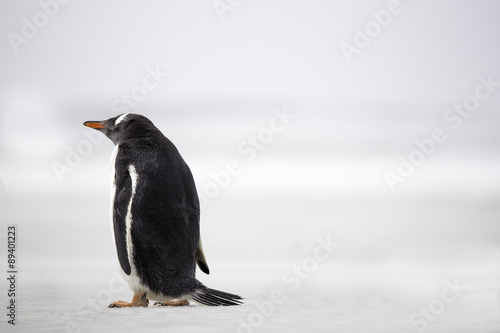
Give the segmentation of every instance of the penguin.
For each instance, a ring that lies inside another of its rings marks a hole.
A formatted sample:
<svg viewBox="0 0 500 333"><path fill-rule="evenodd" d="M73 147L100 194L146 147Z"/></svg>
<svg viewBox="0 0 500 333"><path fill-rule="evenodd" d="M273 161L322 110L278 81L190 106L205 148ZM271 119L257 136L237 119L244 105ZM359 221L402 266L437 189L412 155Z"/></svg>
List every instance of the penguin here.
<svg viewBox="0 0 500 333"><path fill-rule="evenodd" d="M208 288L195 278L196 264L204 273L209 274L209 269L204 254L200 236L200 212L199 199L191 171L172 142L147 118L138 114L127 113L102 121L86 121L83 125L99 131L109 138L115 145L111 161L112 178L111 201L111 216L115 244L122 273L133 293L132 302L118 301L108 306L112 308L133 307L147 307L150 301L156 301L155 305L169 306L183 306L192 303L209 306L220 306L241 305L243 298L237 295Z"/></svg>

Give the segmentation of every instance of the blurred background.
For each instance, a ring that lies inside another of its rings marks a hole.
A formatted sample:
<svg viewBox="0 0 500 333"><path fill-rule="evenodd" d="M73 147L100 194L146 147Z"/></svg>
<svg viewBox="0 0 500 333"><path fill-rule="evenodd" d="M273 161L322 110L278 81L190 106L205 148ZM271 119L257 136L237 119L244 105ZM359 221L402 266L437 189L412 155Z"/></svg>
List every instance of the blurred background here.
<svg viewBox="0 0 500 333"><path fill-rule="evenodd" d="M320 239L330 238L341 246L319 269L314 279L330 281L348 271L353 279L380 276L380 280L409 281L398 277L401 271L415 279L430 275L431 295L442 288L441 274L463 272L484 276L484 284L498 286L498 265L500 261L500 130L500 85L499 2L491 1L283 1L79 1L44 1L7 1L0 4L1 39L0 88L0 167L1 233L6 234L7 224L17 224L19 263L27 280L50 282L55 270L62 281L67 267L84 279L84 266L105 268L92 270L96 280L118 266L109 221L111 141L83 126L83 121L107 119L128 112L144 114L176 145L192 171L204 205L201 218L202 238L212 275L203 280L208 282L239 273L264 285L280 284L282 273L312 254ZM440 129L444 142L429 143L435 129ZM428 156L415 142L427 142ZM237 165L237 172L228 173L228 165ZM41 289L33 281L33 294Z"/></svg>

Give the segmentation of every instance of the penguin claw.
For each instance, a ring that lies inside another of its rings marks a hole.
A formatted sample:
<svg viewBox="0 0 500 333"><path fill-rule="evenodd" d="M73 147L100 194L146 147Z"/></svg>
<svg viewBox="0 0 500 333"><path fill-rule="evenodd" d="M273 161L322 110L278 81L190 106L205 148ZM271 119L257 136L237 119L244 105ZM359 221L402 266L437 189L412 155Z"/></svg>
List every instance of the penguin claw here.
<svg viewBox="0 0 500 333"><path fill-rule="evenodd" d="M132 303L123 301L116 301L108 306L108 308L118 308L127 307L131 307L133 306Z"/></svg>
<svg viewBox="0 0 500 333"><path fill-rule="evenodd" d="M134 307L148 307L149 301L146 297L146 296L145 292L142 296L137 295L139 294L134 294L132 302L118 301L114 302L107 307L109 308L113 308Z"/></svg>
<svg viewBox="0 0 500 333"><path fill-rule="evenodd" d="M174 300L166 302L155 302L154 305L161 306L185 306L189 305L189 301L185 299L181 300Z"/></svg>

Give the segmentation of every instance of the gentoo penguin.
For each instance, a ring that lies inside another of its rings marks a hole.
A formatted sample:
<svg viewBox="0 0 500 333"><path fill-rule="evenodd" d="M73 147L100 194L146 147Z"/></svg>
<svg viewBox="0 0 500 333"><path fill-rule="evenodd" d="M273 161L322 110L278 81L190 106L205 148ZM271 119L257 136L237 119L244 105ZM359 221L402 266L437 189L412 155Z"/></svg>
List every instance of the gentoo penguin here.
<svg viewBox="0 0 500 333"><path fill-rule="evenodd" d="M117 307L148 306L149 300L158 301L160 305L188 305L190 301L203 305L216 306L238 305L242 303L240 296L208 288L195 278L196 263L202 271L209 275L209 269L205 259L201 243L199 226L200 214L199 200L191 171L172 142L164 136L150 120L141 115L128 113L103 121L86 121L84 125L102 132L115 144L111 162L112 172L112 193L111 208L114 236L119 262L125 278L134 294L132 302L116 301L108 307Z"/></svg>

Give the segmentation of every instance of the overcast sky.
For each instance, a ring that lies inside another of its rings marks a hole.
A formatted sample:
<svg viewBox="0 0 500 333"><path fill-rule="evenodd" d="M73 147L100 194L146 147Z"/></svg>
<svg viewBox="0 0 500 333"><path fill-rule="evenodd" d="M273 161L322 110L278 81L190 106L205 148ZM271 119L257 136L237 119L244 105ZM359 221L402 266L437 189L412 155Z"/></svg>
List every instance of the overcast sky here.
<svg viewBox="0 0 500 333"><path fill-rule="evenodd" d="M411 203L414 194L426 210L437 205L450 215L422 217L428 224L463 217L464 239L476 222L476 213L483 212L482 222L498 219L500 141L499 120L500 92L495 82L500 81L499 1L487 1L268 1L73 1L64 4L48 1L2 1L0 7L0 179L16 205L56 195L71 200L72 208L98 204L104 211L108 206L108 166L112 145L107 139L89 138L82 121L112 118L125 110L147 115L177 146L192 168L200 193L211 180L209 173L226 169L228 161L237 160L244 171L212 201L215 206L233 200L240 204L257 199L257 206L271 209L288 198L316 203L302 209L316 212L316 233L336 225L347 226L345 238L357 229L348 218L332 218L335 214L356 215L364 229L371 227L373 213L382 221L399 202ZM396 173L401 162L419 148L414 141L429 139L438 127L448 139L437 145L434 153L392 192L385 176L388 171ZM286 110L295 116L251 162L237 149L270 125L278 110ZM446 112L477 93L478 84L483 97L474 112L449 122L444 119ZM73 166L68 165L68 156L89 142L91 151ZM383 197L390 201L384 214L365 208ZM481 243L483 235L497 236L498 228L491 225L480 230L474 242ZM409 236L419 219L414 216L403 223ZM54 162L72 169L62 175L54 171ZM291 210L289 217L299 226L305 223ZM299 238L305 234L298 226L289 239ZM25 224L36 224L30 217L24 217Z"/></svg>
<svg viewBox="0 0 500 333"><path fill-rule="evenodd" d="M498 74L497 60L500 53L500 46L494 41L498 31L497 15L500 4L494 1L442 1L430 3L419 1L400 1L397 11L388 18L381 11L387 11L389 1L243 1L231 11L224 12L222 21L210 0L197 1L72 1L58 8L56 14L45 22L36 14L42 9L37 1L9 1L3 3L1 13L2 47L1 85L3 98L13 93L43 93L48 98L100 98L127 90L142 76L147 66L157 64L171 75L170 81L154 99L159 102L173 98L233 98L291 97L353 102L394 102L449 101L466 92L477 75ZM372 11L376 11L387 26L382 27L370 43L353 56L349 65L341 50L342 41L353 45L357 27L364 30L374 18ZM17 43L8 34L13 33L23 37L23 16L33 23L34 16L44 24L27 42Z"/></svg>

